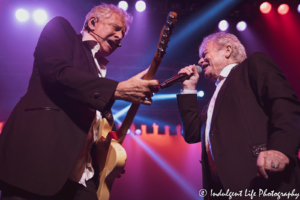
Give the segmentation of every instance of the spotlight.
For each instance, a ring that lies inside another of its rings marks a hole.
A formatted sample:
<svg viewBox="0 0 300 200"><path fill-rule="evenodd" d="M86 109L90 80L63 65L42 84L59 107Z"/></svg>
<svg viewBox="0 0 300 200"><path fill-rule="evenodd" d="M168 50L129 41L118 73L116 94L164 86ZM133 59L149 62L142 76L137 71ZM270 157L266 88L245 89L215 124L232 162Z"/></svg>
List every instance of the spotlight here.
<svg viewBox="0 0 300 200"><path fill-rule="evenodd" d="M278 13L282 15L285 15L289 10L289 6L286 4L281 4L278 8Z"/></svg>
<svg viewBox="0 0 300 200"><path fill-rule="evenodd" d="M22 9L18 9L15 14L15 15L17 19L18 20L22 22L27 21L29 18L29 14L26 10Z"/></svg>
<svg viewBox="0 0 300 200"><path fill-rule="evenodd" d="M261 12L265 14L269 13L272 7L270 3L266 2L265 2L261 4L260 8Z"/></svg>
<svg viewBox="0 0 300 200"><path fill-rule="evenodd" d="M223 21L220 21L218 26L221 31L226 31L228 29L229 25L227 21L225 20L221 20Z"/></svg>
<svg viewBox="0 0 300 200"><path fill-rule="evenodd" d="M121 1L118 3L118 7L121 8L126 11L128 8L128 3L125 1Z"/></svg>
<svg viewBox="0 0 300 200"><path fill-rule="evenodd" d="M136 129L135 132L136 135L141 135L142 132L141 129Z"/></svg>
<svg viewBox="0 0 300 200"><path fill-rule="evenodd" d="M242 21L240 21L237 25L236 27L238 31L244 31L247 27L247 26L246 22Z"/></svg>
<svg viewBox="0 0 300 200"><path fill-rule="evenodd" d="M40 24L45 24L48 18L47 13L43 10L39 10L41 9L34 11L33 16L34 19L36 23L42 25Z"/></svg>
<svg viewBox="0 0 300 200"><path fill-rule="evenodd" d="M197 94L198 97L203 97L204 96L204 92L203 91L199 91Z"/></svg>
<svg viewBox="0 0 300 200"><path fill-rule="evenodd" d="M142 12L146 9L146 5L144 1L137 1L135 5L136 9L138 12Z"/></svg>
<svg viewBox="0 0 300 200"><path fill-rule="evenodd" d="M298 6L298 9L297 9L300 14L300 3Z"/></svg>

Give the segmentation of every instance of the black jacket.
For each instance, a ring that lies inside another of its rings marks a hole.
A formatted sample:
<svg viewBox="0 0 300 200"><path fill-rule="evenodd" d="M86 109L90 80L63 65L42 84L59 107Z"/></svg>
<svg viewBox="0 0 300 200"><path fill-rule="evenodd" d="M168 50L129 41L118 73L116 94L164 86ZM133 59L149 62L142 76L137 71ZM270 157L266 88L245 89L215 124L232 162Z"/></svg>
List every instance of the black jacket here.
<svg viewBox="0 0 300 200"><path fill-rule="evenodd" d="M300 187L300 172L298 155L300 140L300 104L290 85L286 80L284 75L271 58L264 54L260 53L254 53L231 71L219 92L216 101L212 118L210 136L212 152L219 177L224 189L230 189L230 191L238 191L248 189L260 189L267 188L282 191L291 191ZM190 143L205 141L205 135L206 111L198 115L198 109L196 95L178 95L178 102L181 119L183 124L184 136L186 142ZM268 181L257 177L257 169L256 164L258 152L265 150L276 150L282 152L290 158L291 162L290 166L282 173L272 176ZM209 174L210 174L206 156L205 143L202 143L203 176L205 188L209 189L211 182Z"/></svg>
<svg viewBox="0 0 300 200"><path fill-rule="evenodd" d="M104 112L109 111L114 102L111 98L117 86L118 82L104 78L99 78L90 50L86 47L81 35L77 35L68 21L61 17L55 17L46 25L41 34L34 53L34 66L27 93L23 96L14 109L4 127L0 139L0 179L7 183L33 193L41 195L53 195L59 191L67 180L82 149L88 132L95 115L95 109Z"/></svg>

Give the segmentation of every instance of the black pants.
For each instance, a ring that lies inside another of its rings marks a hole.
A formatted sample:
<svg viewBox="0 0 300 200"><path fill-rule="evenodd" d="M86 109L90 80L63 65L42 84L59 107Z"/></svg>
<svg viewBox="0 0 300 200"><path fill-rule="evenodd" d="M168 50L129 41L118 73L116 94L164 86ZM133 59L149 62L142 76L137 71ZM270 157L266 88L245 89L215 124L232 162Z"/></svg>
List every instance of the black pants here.
<svg viewBox="0 0 300 200"><path fill-rule="evenodd" d="M61 190L55 195L53 196L47 197L34 194L23 190L2 182L1 192L1 196L0 200L97 200L97 194L96 196L97 186L93 179L90 180L86 182L87 188L82 185L77 183L70 180L68 180Z"/></svg>

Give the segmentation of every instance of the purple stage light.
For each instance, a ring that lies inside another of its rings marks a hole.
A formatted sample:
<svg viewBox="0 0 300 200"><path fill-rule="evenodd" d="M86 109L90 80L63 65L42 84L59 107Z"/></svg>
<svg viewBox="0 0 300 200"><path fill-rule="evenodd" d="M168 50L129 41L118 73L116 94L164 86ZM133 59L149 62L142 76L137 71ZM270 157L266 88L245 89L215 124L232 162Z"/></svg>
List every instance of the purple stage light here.
<svg viewBox="0 0 300 200"><path fill-rule="evenodd" d="M297 9L300 14L300 3L298 6L298 9Z"/></svg>
<svg viewBox="0 0 300 200"><path fill-rule="evenodd" d="M136 129L135 132L136 135L141 135L142 132L141 129Z"/></svg>
<svg viewBox="0 0 300 200"><path fill-rule="evenodd" d="M118 7L121 8L126 11L128 8L128 3L125 1L121 1L118 3Z"/></svg>
<svg viewBox="0 0 300 200"><path fill-rule="evenodd" d="M236 27L238 31L244 31L247 27L247 23L243 21L240 21L237 25Z"/></svg>
<svg viewBox="0 0 300 200"><path fill-rule="evenodd" d="M221 31L226 31L228 29L229 25L227 21L225 20L221 20L223 21L220 21L218 26Z"/></svg>
<svg viewBox="0 0 300 200"><path fill-rule="evenodd" d="M35 11L34 10L33 17L36 23L41 25L46 23L48 18L46 11L40 9Z"/></svg>
<svg viewBox="0 0 300 200"><path fill-rule="evenodd" d="M146 3L143 1L137 1L135 5L137 11L139 12L143 12L146 8Z"/></svg>
<svg viewBox="0 0 300 200"><path fill-rule="evenodd" d="M15 14L15 15L17 19L18 20L22 22L27 21L29 18L29 14L26 10L22 9L18 9Z"/></svg>

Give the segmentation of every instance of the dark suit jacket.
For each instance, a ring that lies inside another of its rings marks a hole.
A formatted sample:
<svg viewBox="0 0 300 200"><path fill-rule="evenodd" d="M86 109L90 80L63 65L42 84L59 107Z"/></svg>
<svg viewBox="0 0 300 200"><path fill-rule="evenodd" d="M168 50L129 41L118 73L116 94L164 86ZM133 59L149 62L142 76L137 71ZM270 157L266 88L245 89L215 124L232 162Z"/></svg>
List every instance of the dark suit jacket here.
<svg viewBox="0 0 300 200"><path fill-rule="evenodd" d="M34 66L27 93L19 101L5 125L0 136L0 179L7 183L33 193L41 195L53 195L59 191L67 180L82 149L88 132L95 115L95 109L102 112L109 111L114 102L111 98L116 88L118 82L104 78L99 78L90 50L85 45L80 34L78 36L68 21L61 17L55 17L46 25L41 34L34 53Z"/></svg>
<svg viewBox="0 0 300 200"><path fill-rule="evenodd" d="M218 95L213 114L210 133L212 152L220 180L225 189L229 189L232 191L237 191L254 188L259 189L266 188L284 191L291 191L297 187L299 191L300 172L298 155L300 140L300 104L290 85L286 80L284 75L271 58L264 54L260 53L255 53L231 70ZM191 143L205 141L205 134L204 134L206 118L206 113L198 114L197 100L196 95L188 95L178 95L178 102L180 114L183 125L183 135L187 143ZM259 152L266 149L280 151L289 157L291 161L291 165L282 173L272 176L268 181L257 177L257 170L256 166L257 156ZM202 165L203 170L204 184L206 188L210 188L210 174L207 161L205 146L203 142L202 155L204 165Z"/></svg>

